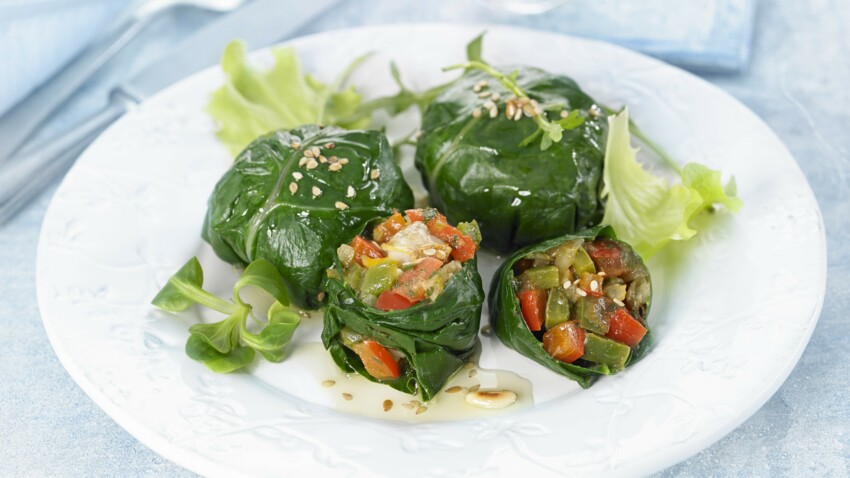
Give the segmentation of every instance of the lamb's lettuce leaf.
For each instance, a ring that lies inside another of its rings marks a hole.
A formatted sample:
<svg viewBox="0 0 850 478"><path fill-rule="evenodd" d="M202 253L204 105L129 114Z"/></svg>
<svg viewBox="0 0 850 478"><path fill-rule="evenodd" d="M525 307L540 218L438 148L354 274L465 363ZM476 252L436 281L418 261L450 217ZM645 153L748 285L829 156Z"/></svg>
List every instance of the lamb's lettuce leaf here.
<svg viewBox="0 0 850 478"><path fill-rule="evenodd" d="M715 210L719 205L735 213L743 206L741 200L737 198L734 177L725 186L721 185L721 173L698 163L687 163L680 171L682 182L671 184L664 178L650 174L637 160L637 150L631 146L628 110L608 117L609 127L603 173L604 184L602 194L607 200L602 224L612 225L620 239L632 245L646 260L672 240L686 240L697 234L690 220L703 211Z"/></svg>
<svg viewBox="0 0 850 478"><path fill-rule="evenodd" d="M198 259L194 257L173 275L153 300L152 304L166 311L175 312L183 311L196 303L227 315L224 320L213 323L199 323L191 326L185 348L186 354L194 360L202 362L211 370L218 373L226 373L238 370L252 363L257 351L271 362L279 362L283 360L286 348L300 322L300 317L296 312L287 307L290 301L281 275L273 265L264 259L258 259L249 264L233 288L233 300L225 300L211 294L203 289L203 272ZM253 306L241 300L240 291L248 285L259 288L276 300L267 313L267 319L264 323L254 315ZM248 318L253 318L263 328L257 333L248 331Z"/></svg>
<svg viewBox="0 0 850 478"><path fill-rule="evenodd" d="M249 143L259 136L278 129L288 129L307 124L337 125L349 129L367 128L371 121L370 115L359 115L353 118L362 99L353 86L346 88L342 86L352 71L363 61L363 57L356 59L330 84L326 84L309 75L303 73L297 54L292 48L284 47L273 48L274 64L270 69L264 70L251 65L243 41L232 41L225 49L221 64L225 79L224 85L212 94L207 110L218 123L219 129L216 134L234 156L244 149Z"/></svg>

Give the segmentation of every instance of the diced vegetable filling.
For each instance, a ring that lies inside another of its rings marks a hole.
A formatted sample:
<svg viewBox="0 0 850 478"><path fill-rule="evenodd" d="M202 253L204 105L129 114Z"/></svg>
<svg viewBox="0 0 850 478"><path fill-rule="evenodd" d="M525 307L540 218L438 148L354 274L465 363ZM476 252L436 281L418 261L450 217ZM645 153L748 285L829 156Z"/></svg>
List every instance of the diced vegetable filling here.
<svg viewBox="0 0 850 478"><path fill-rule="evenodd" d="M534 252L517 261L514 267L514 283L522 315L530 331L537 333L545 351L556 360L567 363L579 362L588 365L599 364L614 372L624 368L634 347L638 345L646 334L645 312L650 299L651 289L648 272L630 246L612 239L603 238L591 241L580 239L563 243L545 252Z"/></svg>
<svg viewBox="0 0 850 478"><path fill-rule="evenodd" d="M463 263L475 257L481 238L477 222L462 223L455 227L449 224L444 216L434 209L426 208L397 212L373 228L370 237L357 235L351 243L340 246L337 251L346 284L354 290L358 298L367 305L385 311L404 310L422 302L436 300L450 279L463 267ZM367 371L377 380L398 379L400 372L399 362L395 357L398 353L383 346L371 338L361 336L349 330L343 330L343 344L358 355Z"/></svg>

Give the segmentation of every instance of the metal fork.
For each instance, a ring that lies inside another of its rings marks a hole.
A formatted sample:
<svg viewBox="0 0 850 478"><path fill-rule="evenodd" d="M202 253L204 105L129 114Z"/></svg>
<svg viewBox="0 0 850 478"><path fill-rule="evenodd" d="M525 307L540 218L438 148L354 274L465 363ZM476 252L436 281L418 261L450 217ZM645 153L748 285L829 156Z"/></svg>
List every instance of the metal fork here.
<svg viewBox="0 0 850 478"><path fill-rule="evenodd" d="M214 12L227 12L240 6L246 0L148 0L138 5L132 12L116 29L87 49L60 72L15 106L0 118L0 164L18 150L21 146L55 110L67 100L111 58L156 19L181 7L191 7Z"/></svg>

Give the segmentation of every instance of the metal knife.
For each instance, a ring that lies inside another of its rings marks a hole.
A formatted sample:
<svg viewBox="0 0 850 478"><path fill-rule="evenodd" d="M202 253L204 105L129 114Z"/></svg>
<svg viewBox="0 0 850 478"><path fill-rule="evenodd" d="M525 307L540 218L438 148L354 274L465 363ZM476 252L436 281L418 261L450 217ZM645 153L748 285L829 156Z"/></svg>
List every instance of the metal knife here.
<svg viewBox="0 0 850 478"><path fill-rule="evenodd" d="M22 206L54 178L66 171L78 155L69 151L79 151L132 106L188 75L217 63L227 43L235 38L240 38L253 48L265 47L295 33L340 0L254 0L245 6L216 20L179 44L176 48L112 90L109 105L99 113L59 138L48 141L40 147L28 148L22 153L10 159L0 172L0 225L4 224Z"/></svg>

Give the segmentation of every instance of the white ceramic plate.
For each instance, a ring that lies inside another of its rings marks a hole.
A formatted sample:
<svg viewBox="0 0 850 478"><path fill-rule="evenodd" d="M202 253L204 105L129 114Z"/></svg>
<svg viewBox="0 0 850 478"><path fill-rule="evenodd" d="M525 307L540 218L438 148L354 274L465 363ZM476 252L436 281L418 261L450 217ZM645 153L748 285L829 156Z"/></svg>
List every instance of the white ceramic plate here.
<svg viewBox="0 0 850 478"><path fill-rule="evenodd" d="M825 237L817 204L800 170L780 140L754 114L722 91L676 68L611 45L533 31L493 27L486 36L485 55L494 64L526 63L574 76L589 94L610 105L627 104L642 128L681 161L696 160L735 175L746 207L736 216L720 216L690 244L674 246L651 263L656 294L650 319L657 345L645 359L618 376L604 378L585 391L508 350L491 337L482 337L485 366L511 369L532 380L535 405L499 415L417 424L363 417L334 410L327 391L317 385L323 376L304 363L315 337L319 320L308 320L296 336L292 357L280 365L260 363L244 374L214 375L182 354L188 325L199 319L195 312L174 317L154 310L148 303L163 282L192 255L201 254L212 289L225 291L234 274L211 255L199 237L207 196L231 160L213 136L213 123L202 110L209 93L221 83L218 70L205 71L173 86L121 119L89 148L60 187L44 221L38 256L38 297L46 330L63 365L95 402L133 435L164 456L192 470L208 475L369 476L526 476L648 473L669 466L710 445L748 418L776 391L799 359L818 318L825 288ZM394 58L412 87L421 88L446 80L439 67L462 60L465 46L482 28L433 25L406 25L332 32L293 41L308 70L328 79L356 56L371 51L378 52L353 79L368 96L394 92L386 63ZM489 281L493 260L482 274Z"/></svg>

